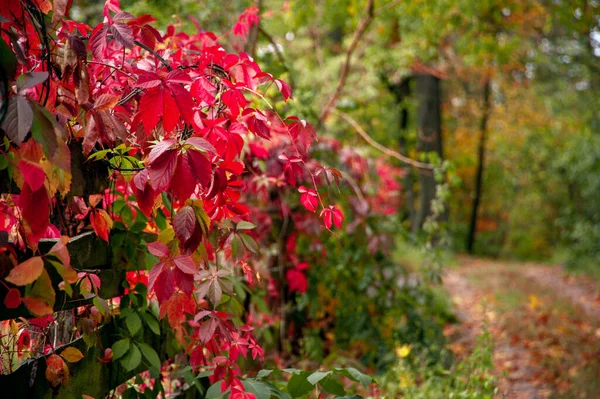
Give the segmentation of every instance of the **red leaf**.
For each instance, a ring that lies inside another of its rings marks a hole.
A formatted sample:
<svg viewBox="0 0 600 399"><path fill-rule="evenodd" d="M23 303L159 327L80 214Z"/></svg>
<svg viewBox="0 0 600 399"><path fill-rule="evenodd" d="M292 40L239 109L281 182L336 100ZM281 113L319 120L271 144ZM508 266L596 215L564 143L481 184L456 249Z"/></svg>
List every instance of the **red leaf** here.
<svg viewBox="0 0 600 399"><path fill-rule="evenodd" d="M103 24L99 24L93 31L89 40L89 47L95 59L100 60L104 59L104 56L106 52L107 44L107 27Z"/></svg>
<svg viewBox="0 0 600 399"><path fill-rule="evenodd" d="M308 189L304 186L300 186L298 190L301 194L301 202L306 209L312 212L316 212L318 205L318 196L316 190Z"/></svg>
<svg viewBox="0 0 600 399"><path fill-rule="evenodd" d="M312 141L316 138L316 134L313 128L309 123L304 120L298 120L289 126L289 132L292 137L298 144L303 153L307 153Z"/></svg>
<svg viewBox="0 0 600 399"><path fill-rule="evenodd" d="M190 256L179 256L175 258L174 257L174 262L177 267L178 268L183 272L189 274L194 274L198 271L198 267Z"/></svg>
<svg viewBox="0 0 600 399"><path fill-rule="evenodd" d="M12 309L17 308L21 303L21 297L20 292L17 288L12 288L8 291L7 295L4 300L4 303L7 308Z"/></svg>
<svg viewBox="0 0 600 399"><path fill-rule="evenodd" d="M164 91L162 87L156 87L158 88L153 88L147 91L140 101L139 111L142 116L142 123L146 132L150 133L152 130L158 123L164 111Z"/></svg>
<svg viewBox="0 0 600 399"><path fill-rule="evenodd" d="M171 186L173 191L180 202L183 203L187 199L189 199L194 192L198 183L190 168L190 165L187 154L183 154L178 157L177 166L173 177Z"/></svg>
<svg viewBox="0 0 600 399"><path fill-rule="evenodd" d="M177 125L180 116L180 112L177 104L174 98L168 92L163 95L164 104L163 102L163 127L166 133L169 133L173 131Z"/></svg>
<svg viewBox="0 0 600 399"><path fill-rule="evenodd" d="M200 152L194 150L190 150L185 153L187 163L188 163L191 172L195 179L203 188L207 188L210 184L212 175L212 165L208 158Z"/></svg>
<svg viewBox="0 0 600 399"><path fill-rule="evenodd" d="M48 193L43 185L37 190L33 191L27 183L24 183L19 198L19 205L24 222L25 231L30 244L35 245L44 235L49 224L50 208Z"/></svg>
<svg viewBox="0 0 600 399"><path fill-rule="evenodd" d="M157 74L150 72L143 74L139 76L136 83L136 87L147 89L153 88L158 86L162 84L162 79Z"/></svg>
<svg viewBox="0 0 600 399"><path fill-rule="evenodd" d="M45 374L46 378L53 387L57 387L63 383L67 383L69 379L69 371L67 366L63 359L59 356L55 354L51 354L46 360L46 370Z"/></svg>
<svg viewBox="0 0 600 399"><path fill-rule="evenodd" d="M161 304L170 298L175 290L175 284L174 277L172 271L168 269L164 269L158 276L154 282L153 288L160 305Z"/></svg>
<svg viewBox="0 0 600 399"><path fill-rule="evenodd" d="M134 38L132 28L125 23L121 22L114 22L112 26L110 26L110 31L113 35L116 41L126 48L130 49L133 48Z"/></svg>
<svg viewBox="0 0 600 399"><path fill-rule="evenodd" d="M307 279L303 272L295 268L293 268L286 271L286 278L288 282L289 290L292 292L296 292L303 293L307 291L308 285Z"/></svg>
<svg viewBox="0 0 600 399"><path fill-rule="evenodd" d="M192 274L186 273L179 269L180 268L176 268L172 270L174 275L176 285L179 289L187 294L192 294L194 287L194 277Z"/></svg>
<svg viewBox="0 0 600 399"><path fill-rule="evenodd" d="M21 159L19 163L19 169L28 185L30 186L33 191L37 191L44 183L46 176L42 168L38 165L28 161Z"/></svg>
<svg viewBox="0 0 600 399"><path fill-rule="evenodd" d="M291 88L287 83L282 80L278 79L275 79L275 83L277 87L284 97L284 100L288 101L287 100L292 97L292 92Z"/></svg>
<svg viewBox="0 0 600 399"><path fill-rule="evenodd" d="M114 95L108 94L100 94L96 99L94 103L94 109L99 110L109 110L115 107L116 104L118 103L119 97Z"/></svg>
<svg viewBox="0 0 600 399"><path fill-rule="evenodd" d="M164 243L160 242L154 242L147 244L148 249L151 254L159 258L164 258L169 256L170 255L170 251L169 249Z"/></svg>
<svg viewBox="0 0 600 399"><path fill-rule="evenodd" d="M174 173L177 162L177 151L173 150L168 150L161 155L155 160L148 165L148 171L152 186L156 190L160 192L168 188Z"/></svg>
<svg viewBox="0 0 600 399"><path fill-rule="evenodd" d="M153 147L149 155L148 161L151 163L155 162L157 158L161 155L172 146L176 143L176 139L166 139L159 142L155 145Z"/></svg>
<svg viewBox="0 0 600 399"><path fill-rule="evenodd" d="M180 209L176 214L173 220L173 228L177 237L182 244L184 244L192 238L197 222L194 210L191 206L187 205Z"/></svg>

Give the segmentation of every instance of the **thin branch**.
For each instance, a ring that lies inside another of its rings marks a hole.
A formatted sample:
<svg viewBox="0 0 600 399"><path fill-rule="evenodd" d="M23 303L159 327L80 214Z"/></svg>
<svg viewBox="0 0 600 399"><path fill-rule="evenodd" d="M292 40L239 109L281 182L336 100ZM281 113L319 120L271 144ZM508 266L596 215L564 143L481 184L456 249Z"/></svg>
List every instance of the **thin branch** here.
<svg viewBox="0 0 600 399"><path fill-rule="evenodd" d="M337 86L333 94L326 105L321 112L318 125L320 126L324 121L331 110L335 105L345 85L350 68L352 54L355 50L360 40L373 19L375 14L374 11L374 0L368 0L365 9L361 22L355 32L351 43L347 50L344 64L342 68Z"/></svg>
<svg viewBox="0 0 600 399"><path fill-rule="evenodd" d="M331 112L332 112L340 116L354 128L364 140L374 147L388 156L396 159L406 164L414 167L418 169L429 171L433 170L433 165L417 161L405 156L398 152L384 146L372 139L368 134L360 125L359 123L348 115L334 108Z"/></svg>
<svg viewBox="0 0 600 399"><path fill-rule="evenodd" d="M395 1L391 1L385 5L379 8L375 11L375 15L378 15L387 9L391 8L399 4L403 0L393 0Z"/></svg>
<svg viewBox="0 0 600 399"><path fill-rule="evenodd" d="M259 25L258 29L259 33L263 35L271 44L274 48L275 53L280 62L288 73L290 86L293 90L295 88L295 84L292 72L288 66L284 57L279 48L278 44L274 40L274 38Z"/></svg>
<svg viewBox="0 0 600 399"><path fill-rule="evenodd" d="M108 67L114 70L119 72L133 80L135 80L135 78L130 74L126 72L120 68L106 63L95 61L87 61L84 63L89 64L94 64L103 66Z"/></svg>
<svg viewBox="0 0 600 399"><path fill-rule="evenodd" d="M168 70L169 71L173 71L173 69L170 64L155 51L149 47L142 43L137 40L134 40L134 44L135 44L154 55Z"/></svg>

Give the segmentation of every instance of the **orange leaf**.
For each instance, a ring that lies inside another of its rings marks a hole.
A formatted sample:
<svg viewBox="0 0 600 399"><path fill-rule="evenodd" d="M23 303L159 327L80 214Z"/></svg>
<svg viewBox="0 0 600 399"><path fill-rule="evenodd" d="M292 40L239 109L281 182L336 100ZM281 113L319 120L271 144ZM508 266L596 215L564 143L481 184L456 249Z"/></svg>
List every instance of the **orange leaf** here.
<svg viewBox="0 0 600 399"><path fill-rule="evenodd" d="M112 220L105 210L99 209L91 212L90 215L90 221L94 230L98 236L108 242L108 238L109 232L112 227Z"/></svg>
<svg viewBox="0 0 600 399"><path fill-rule="evenodd" d="M54 388L61 384L68 382L69 376L69 371L67 366L63 359L59 356L55 354L51 354L46 360L46 370L45 375L47 379Z"/></svg>
<svg viewBox="0 0 600 399"><path fill-rule="evenodd" d="M22 300L25 305L30 312L37 317L41 317L51 315L54 309L42 298L37 296L27 296L22 298Z"/></svg>
<svg viewBox="0 0 600 399"><path fill-rule="evenodd" d="M73 347L69 347L67 348L61 352L61 356L67 361L71 363L75 363L79 361L84 357L82 353L77 348Z"/></svg>
<svg viewBox="0 0 600 399"><path fill-rule="evenodd" d="M16 285L21 286L33 283L41 274L44 269L44 263L41 257L33 257L18 265L10 271L9 275L6 277L6 281L10 282Z"/></svg>

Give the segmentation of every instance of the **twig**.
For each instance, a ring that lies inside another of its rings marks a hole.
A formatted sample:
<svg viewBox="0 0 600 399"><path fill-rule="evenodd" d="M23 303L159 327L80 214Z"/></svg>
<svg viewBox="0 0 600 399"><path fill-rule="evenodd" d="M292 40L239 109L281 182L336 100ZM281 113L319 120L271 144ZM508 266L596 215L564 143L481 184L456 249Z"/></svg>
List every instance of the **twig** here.
<svg viewBox="0 0 600 399"><path fill-rule="evenodd" d="M149 47L142 43L137 40L134 40L134 44L135 44L154 55L168 70L169 71L173 71L173 69L170 64L155 51Z"/></svg>
<svg viewBox="0 0 600 399"><path fill-rule="evenodd" d="M354 34L352 41L346 52L345 60L336 89L321 113L319 118L318 127L322 124L337 101L346 82L350 67L352 55L366 30L374 18L374 0L368 0L367 2L362 20Z"/></svg>
<svg viewBox="0 0 600 399"><path fill-rule="evenodd" d="M404 163L419 169L429 171L433 170L433 165L417 161L405 156L398 152L384 146L372 139L368 134L360 125L359 123L348 115L334 108L331 112L332 112L338 115L348 122L361 136L366 141L372 146L384 153L386 155L394 158Z"/></svg>
<svg viewBox="0 0 600 399"><path fill-rule="evenodd" d="M290 86L293 90L295 88L295 84L293 76L291 71L287 64L285 59L273 37L267 32L259 24L258 30L260 34L261 34L273 45L275 53L280 62L288 73Z"/></svg>

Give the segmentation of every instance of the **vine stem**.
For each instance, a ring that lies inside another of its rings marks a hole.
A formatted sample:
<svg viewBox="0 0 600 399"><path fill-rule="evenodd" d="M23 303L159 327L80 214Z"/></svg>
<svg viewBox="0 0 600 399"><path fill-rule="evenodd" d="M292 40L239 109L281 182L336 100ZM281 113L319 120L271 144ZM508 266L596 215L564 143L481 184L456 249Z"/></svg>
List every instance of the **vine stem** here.
<svg viewBox="0 0 600 399"><path fill-rule="evenodd" d="M169 71L173 71L173 69L169 63L161 56L154 50L142 43L137 40L134 40L134 44L149 52L155 56Z"/></svg>

